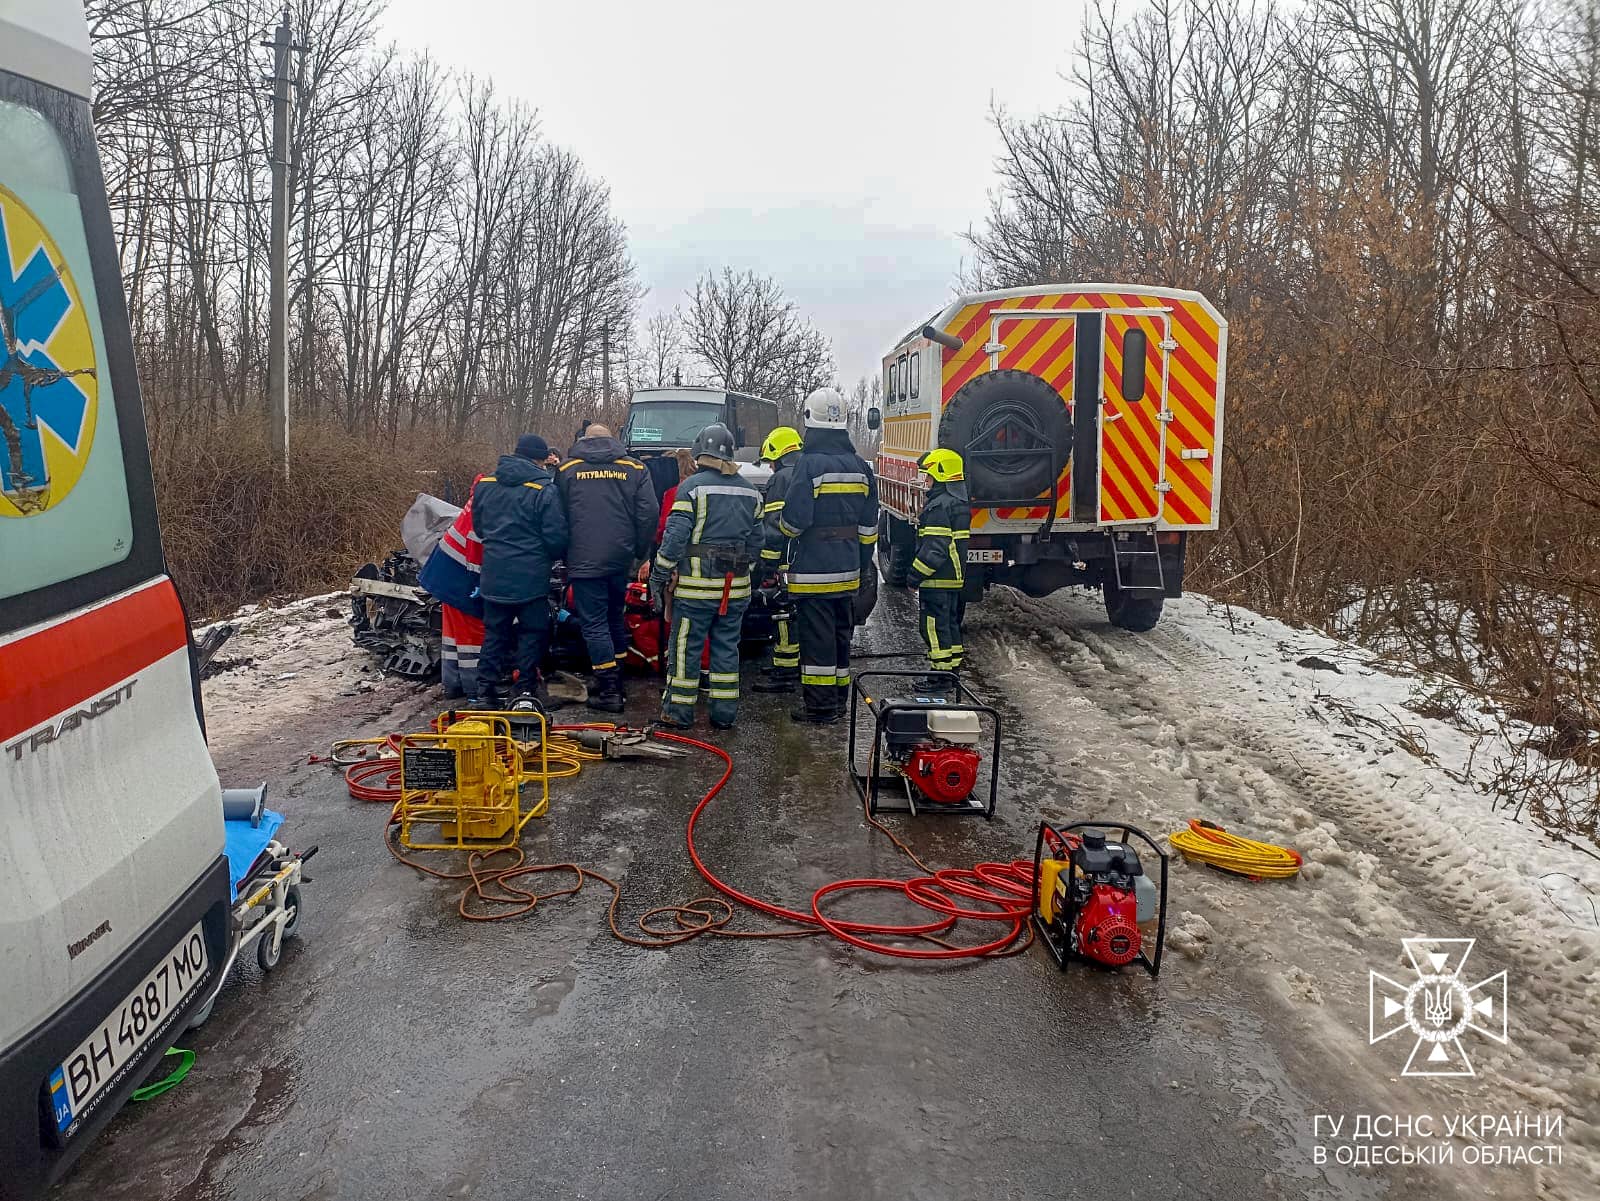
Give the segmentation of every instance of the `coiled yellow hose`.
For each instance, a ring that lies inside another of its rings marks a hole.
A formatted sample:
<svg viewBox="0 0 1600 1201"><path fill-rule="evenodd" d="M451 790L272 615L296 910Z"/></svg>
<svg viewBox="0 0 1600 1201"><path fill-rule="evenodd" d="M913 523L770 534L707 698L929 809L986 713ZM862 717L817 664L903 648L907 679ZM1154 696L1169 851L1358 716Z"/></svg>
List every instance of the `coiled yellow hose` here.
<svg viewBox="0 0 1600 1201"><path fill-rule="evenodd" d="M1171 846L1186 858L1254 879L1280 879L1294 877L1304 861L1298 853L1288 848L1234 835L1218 825L1190 818L1187 830L1168 835Z"/></svg>

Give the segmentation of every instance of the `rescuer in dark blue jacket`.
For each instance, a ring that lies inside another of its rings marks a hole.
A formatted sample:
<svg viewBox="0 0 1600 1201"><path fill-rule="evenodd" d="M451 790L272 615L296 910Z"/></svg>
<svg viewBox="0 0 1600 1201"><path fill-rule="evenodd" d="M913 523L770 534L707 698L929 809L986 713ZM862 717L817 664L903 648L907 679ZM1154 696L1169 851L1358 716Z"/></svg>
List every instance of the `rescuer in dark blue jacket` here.
<svg viewBox="0 0 1600 1201"><path fill-rule="evenodd" d="M964 464L958 452L947 448L936 448L922 457L921 466L929 485L919 518L917 549L911 567L919 587L919 626L932 670L959 673L964 660L963 624L965 608L965 560L970 530L971 505L964 478ZM942 686L942 681L929 676L924 683L929 689Z"/></svg>
<svg viewBox="0 0 1600 1201"><path fill-rule="evenodd" d="M494 472L479 479L472 494L473 527L484 548L479 590L483 602L485 634L479 662L479 686L474 708L497 708L503 704L502 677L514 656L518 675L518 699L539 695L539 668L548 646L551 624L550 595L552 563L565 554L568 540L567 518L551 473L539 465L549 454L548 444L539 435L522 435L513 454L501 456Z"/></svg>
<svg viewBox="0 0 1600 1201"><path fill-rule="evenodd" d="M793 472L779 519L779 531L790 539L788 591L795 607L799 635L803 705L790 713L795 721L831 723L842 715L850 682L849 653L854 624L854 599L863 572L876 570L871 560L877 538L878 504L876 482L871 468L856 454L848 434L843 398L834 388L821 388L807 398L804 409L804 445Z"/></svg>
<svg viewBox="0 0 1600 1201"><path fill-rule="evenodd" d="M627 651L628 633L624 618L626 591L634 564L646 557L653 542L659 506L648 470L602 425L595 424L571 447L571 457L557 471L557 482L571 528L567 564L573 595L573 609L583 633L596 683L587 702L591 708L618 714L624 710L626 698L618 657Z"/></svg>

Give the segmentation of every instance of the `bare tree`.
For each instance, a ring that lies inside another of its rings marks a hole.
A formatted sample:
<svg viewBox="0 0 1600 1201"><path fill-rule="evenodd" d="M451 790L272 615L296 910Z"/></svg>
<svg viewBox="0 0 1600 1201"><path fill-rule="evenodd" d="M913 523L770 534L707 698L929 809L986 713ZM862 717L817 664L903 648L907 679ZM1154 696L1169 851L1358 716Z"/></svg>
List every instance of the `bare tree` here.
<svg viewBox="0 0 1600 1201"><path fill-rule="evenodd" d="M681 372L683 351L681 321L676 310L658 313L649 319L644 330L645 377L658 387L677 382Z"/></svg>
<svg viewBox="0 0 1600 1201"><path fill-rule="evenodd" d="M828 339L801 317L797 307L771 278L726 268L703 275L686 298L688 307L682 318L685 344L716 385L780 400L790 420L798 411L798 402L807 392L833 379L833 353Z"/></svg>

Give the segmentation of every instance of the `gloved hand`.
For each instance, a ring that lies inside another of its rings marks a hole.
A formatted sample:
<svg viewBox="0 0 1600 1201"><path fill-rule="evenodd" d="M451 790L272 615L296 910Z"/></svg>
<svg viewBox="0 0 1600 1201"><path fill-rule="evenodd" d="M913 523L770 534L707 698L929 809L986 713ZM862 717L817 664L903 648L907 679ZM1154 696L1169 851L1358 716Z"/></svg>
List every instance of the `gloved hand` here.
<svg viewBox="0 0 1600 1201"><path fill-rule="evenodd" d="M869 563L862 569L860 586L852 598L853 625L861 625L865 623L876 605L878 598L878 575L876 564Z"/></svg>
<svg viewBox="0 0 1600 1201"><path fill-rule="evenodd" d="M664 610L664 602L667 585L670 577L668 573L654 568L650 573L648 587L650 600L657 610Z"/></svg>

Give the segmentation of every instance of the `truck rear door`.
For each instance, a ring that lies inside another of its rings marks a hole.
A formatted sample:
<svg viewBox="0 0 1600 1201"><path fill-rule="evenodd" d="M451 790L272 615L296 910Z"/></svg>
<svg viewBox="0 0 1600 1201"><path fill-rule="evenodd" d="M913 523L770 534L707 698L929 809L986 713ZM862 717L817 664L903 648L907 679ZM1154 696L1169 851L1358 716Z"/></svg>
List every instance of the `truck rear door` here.
<svg viewBox="0 0 1600 1201"><path fill-rule="evenodd" d="M1171 417L1167 397L1168 357L1172 348L1170 311L1151 308L1105 309L1101 359L1099 419L1099 521L1105 525L1149 524L1158 520L1167 486L1165 475L1165 437Z"/></svg>

